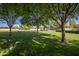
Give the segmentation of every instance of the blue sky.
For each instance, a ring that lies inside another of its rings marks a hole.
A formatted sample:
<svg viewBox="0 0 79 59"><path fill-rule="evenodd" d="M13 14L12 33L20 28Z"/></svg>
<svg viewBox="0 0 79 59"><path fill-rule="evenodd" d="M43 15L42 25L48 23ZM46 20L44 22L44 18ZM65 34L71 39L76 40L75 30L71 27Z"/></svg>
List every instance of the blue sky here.
<svg viewBox="0 0 79 59"><path fill-rule="evenodd" d="M77 16L76 24L77 22L79 25L79 16Z"/></svg>
<svg viewBox="0 0 79 59"><path fill-rule="evenodd" d="M20 16L16 19L15 24L21 24L20 20L21 21L23 17L24 16Z"/></svg>

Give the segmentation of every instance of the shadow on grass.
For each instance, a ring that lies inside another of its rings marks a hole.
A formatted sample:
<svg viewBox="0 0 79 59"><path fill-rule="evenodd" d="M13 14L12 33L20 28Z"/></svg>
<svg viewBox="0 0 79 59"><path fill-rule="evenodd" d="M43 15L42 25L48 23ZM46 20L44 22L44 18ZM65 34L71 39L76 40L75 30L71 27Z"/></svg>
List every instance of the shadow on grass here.
<svg viewBox="0 0 79 59"><path fill-rule="evenodd" d="M79 34L79 30L77 31L64 31L67 33L72 33ZM60 32L62 31L58 31L56 32Z"/></svg>
<svg viewBox="0 0 79 59"><path fill-rule="evenodd" d="M72 55L70 56L75 55L73 56L77 55L75 56L79 55L79 51L78 53L79 48L79 46L78 48L79 42L78 44L79 41L75 40L70 41L72 44L65 46L61 45L60 40L59 42L60 38L61 37L57 37L56 35L47 34L43 33L39 33L39 37L38 35L37 37L35 32L27 32L24 31L20 32L13 32L13 35L10 39L6 34L4 35L0 33L0 38L1 36L0 40L0 50L1 48L0 52L2 50L6 50L7 48L8 52L6 52L3 54L1 55L12 56L65 56L63 55L68 56ZM1 43L2 41L3 43L2 45Z"/></svg>

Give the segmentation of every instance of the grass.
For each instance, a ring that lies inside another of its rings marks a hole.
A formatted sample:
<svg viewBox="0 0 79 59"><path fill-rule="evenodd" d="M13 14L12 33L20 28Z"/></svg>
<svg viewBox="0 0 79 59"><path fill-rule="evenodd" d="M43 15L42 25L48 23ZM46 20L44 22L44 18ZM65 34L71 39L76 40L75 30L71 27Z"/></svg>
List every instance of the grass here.
<svg viewBox="0 0 79 59"><path fill-rule="evenodd" d="M66 33L66 40L71 44L66 45L62 45L60 42L61 37L61 33L60 32L50 31L40 31L39 36L36 36L36 33L31 31L15 31L11 34L13 34L12 37L10 37L8 36L8 32L0 32L0 55L1 55L5 56L3 55L10 56L73 56L71 55L77 56L78 55L79 57L79 34L77 33L78 34L74 33Z"/></svg>

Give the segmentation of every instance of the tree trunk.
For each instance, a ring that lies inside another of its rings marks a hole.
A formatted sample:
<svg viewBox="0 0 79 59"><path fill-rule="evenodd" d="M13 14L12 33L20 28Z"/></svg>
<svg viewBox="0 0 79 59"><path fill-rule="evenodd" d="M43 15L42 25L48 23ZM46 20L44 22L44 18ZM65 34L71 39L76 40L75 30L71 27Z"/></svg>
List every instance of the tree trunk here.
<svg viewBox="0 0 79 59"><path fill-rule="evenodd" d="M43 28L43 31L45 31L45 25Z"/></svg>
<svg viewBox="0 0 79 59"><path fill-rule="evenodd" d="M62 22L61 30L62 32L61 43L65 42L65 28L63 23Z"/></svg>
<svg viewBox="0 0 79 59"><path fill-rule="evenodd" d="M9 28L10 32L9 31L9 36L13 36L12 35L11 27L12 29L11 25Z"/></svg>
<svg viewBox="0 0 79 59"><path fill-rule="evenodd" d="M38 34L39 25L37 23L37 36Z"/></svg>
<svg viewBox="0 0 79 59"><path fill-rule="evenodd" d="M38 32L39 30L38 31L39 27L39 22L37 18L36 22L37 30L37 34L38 36Z"/></svg>

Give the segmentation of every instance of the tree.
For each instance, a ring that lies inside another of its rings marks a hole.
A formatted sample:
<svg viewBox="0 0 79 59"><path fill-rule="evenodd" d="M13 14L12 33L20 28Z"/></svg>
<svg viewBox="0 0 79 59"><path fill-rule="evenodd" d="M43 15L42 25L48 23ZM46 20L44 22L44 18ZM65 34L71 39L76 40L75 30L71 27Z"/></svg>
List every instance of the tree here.
<svg viewBox="0 0 79 59"><path fill-rule="evenodd" d="M70 16L73 12L74 14L75 9L76 9L78 4L73 3L69 4L63 3L65 4L61 3L59 4L48 4L47 7L46 6L48 13L47 11L47 16L51 18L58 24L61 29L62 35L61 41L62 43L65 42L65 25L67 21L68 16Z"/></svg>
<svg viewBox="0 0 79 59"><path fill-rule="evenodd" d="M31 20L30 20L33 25L36 25L37 30L37 34L38 34L38 30L40 25L41 18L40 20L41 17L39 13L32 13L31 18L30 16Z"/></svg>
<svg viewBox="0 0 79 59"><path fill-rule="evenodd" d="M11 30L15 22L16 18L16 13L15 12L16 8L16 4L2 4L2 13L1 14L3 19L7 22L9 29L10 29L9 36L12 36L12 31Z"/></svg>
<svg viewBox="0 0 79 59"><path fill-rule="evenodd" d="M37 29L37 33L38 33L38 29L39 29L40 23L41 21L43 16L43 12L42 10L41 7L43 8L41 4L26 4L25 7L29 7L27 9L26 8L24 10L26 10L25 13L29 14L25 18L24 20L22 20L23 24L27 23L27 24L30 24L32 26L35 25ZM27 9L29 9L27 10ZM29 11L28 11L29 10Z"/></svg>
<svg viewBox="0 0 79 59"><path fill-rule="evenodd" d="M12 30L11 30L15 22L16 18L16 17L15 13L10 13L6 16L3 16L7 19L7 23L9 27L10 31L9 36L12 36ZM4 20L5 20L5 19L4 18Z"/></svg>
<svg viewBox="0 0 79 59"><path fill-rule="evenodd" d="M47 4L33 4L33 6L31 10L32 10L32 13L34 16L33 15L34 19L37 29L37 34L38 32L39 26L42 25L44 26L44 29L42 30L45 30L46 26L49 22L48 17L45 16L45 12L46 14L45 9L46 11L45 6Z"/></svg>

